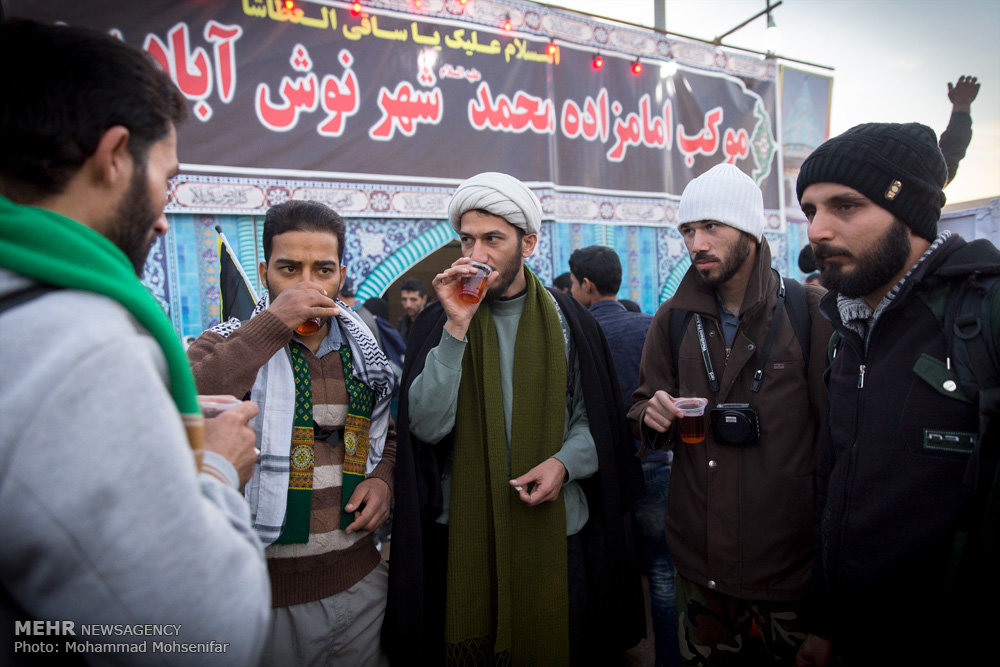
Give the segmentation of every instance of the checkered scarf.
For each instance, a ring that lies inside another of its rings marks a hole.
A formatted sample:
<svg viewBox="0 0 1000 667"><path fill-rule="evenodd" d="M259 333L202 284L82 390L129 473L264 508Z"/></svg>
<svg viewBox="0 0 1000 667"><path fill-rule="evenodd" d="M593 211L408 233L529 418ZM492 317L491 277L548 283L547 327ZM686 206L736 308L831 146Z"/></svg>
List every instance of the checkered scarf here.
<svg viewBox="0 0 1000 667"><path fill-rule="evenodd" d="M245 492L251 511L254 527L265 546L275 542L281 534L286 515L295 399L295 385L288 346L275 354L259 371L250 395L261 409L253 424L261 453ZM374 400L369 431L369 447L365 472L369 475L381 459L388 428L390 400L395 390L397 381L389 362L365 324L344 303L339 303L341 314L336 318L340 331L350 348L352 360L351 376L372 389ZM235 318L211 329L226 338L243 324ZM251 319L268 308L269 298L266 291L252 314Z"/></svg>

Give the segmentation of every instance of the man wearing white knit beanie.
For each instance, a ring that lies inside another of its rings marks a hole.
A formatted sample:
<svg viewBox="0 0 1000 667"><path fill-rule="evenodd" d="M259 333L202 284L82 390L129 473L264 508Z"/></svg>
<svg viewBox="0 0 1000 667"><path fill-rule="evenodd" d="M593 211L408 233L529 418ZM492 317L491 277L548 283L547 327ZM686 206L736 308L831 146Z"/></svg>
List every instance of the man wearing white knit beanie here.
<svg viewBox="0 0 1000 667"><path fill-rule="evenodd" d="M823 378L826 344L832 329L816 308L825 290L783 279L771 266L771 254L765 235L762 190L735 165L719 164L690 182L683 192L678 211L679 231L693 263L673 296L658 309L647 335L638 385L628 417L635 434L646 446L673 448L674 460L666 520L668 544L675 563L681 658L689 665L750 664L765 654L768 663L794 665L796 653L815 623L809 598L815 553L814 490L815 446L826 399ZM705 399L705 438L677 434L683 411L675 404L681 397ZM755 620L761 638L750 635ZM824 641L810 636L810 644Z"/></svg>

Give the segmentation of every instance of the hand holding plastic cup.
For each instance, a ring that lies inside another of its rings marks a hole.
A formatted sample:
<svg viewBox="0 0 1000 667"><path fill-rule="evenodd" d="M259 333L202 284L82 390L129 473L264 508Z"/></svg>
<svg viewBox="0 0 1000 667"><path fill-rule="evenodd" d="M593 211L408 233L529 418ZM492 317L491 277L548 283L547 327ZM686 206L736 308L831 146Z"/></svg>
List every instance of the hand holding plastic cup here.
<svg viewBox="0 0 1000 667"><path fill-rule="evenodd" d="M493 270L489 265L483 263L472 261L467 265L476 269L476 273L472 274L467 274L462 277L460 290L458 296L459 300L465 304L470 305L477 303L481 300L485 289L487 280Z"/></svg>
<svg viewBox="0 0 1000 667"><path fill-rule="evenodd" d="M230 395L197 395L196 399L205 419L211 419L234 407L243 403L243 401ZM259 449L255 448L255 452L259 455Z"/></svg>
<svg viewBox="0 0 1000 667"><path fill-rule="evenodd" d="M679 398L674 401L674 405L683 412L683 417L680 422L680 430L682 442L690 444L702 443L705 438L705 425L704 412L707 405L707 400L702 398Z"/></svg>

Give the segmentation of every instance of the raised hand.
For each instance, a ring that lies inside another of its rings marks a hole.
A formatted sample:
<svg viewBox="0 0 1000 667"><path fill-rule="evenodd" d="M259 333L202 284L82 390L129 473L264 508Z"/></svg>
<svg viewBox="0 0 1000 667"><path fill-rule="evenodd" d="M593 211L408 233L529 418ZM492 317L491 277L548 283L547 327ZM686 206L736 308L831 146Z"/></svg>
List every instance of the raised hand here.
<svg viewBox="0 0 1000 667"><path fill-rule="evenodd" d="M971 104L975 99L978 94L980 86L976 76L964 75L959 77L958 81L954 85L948 82L948 96L953 105L953 111L962 111L966 112L970 111Z"/></svg>

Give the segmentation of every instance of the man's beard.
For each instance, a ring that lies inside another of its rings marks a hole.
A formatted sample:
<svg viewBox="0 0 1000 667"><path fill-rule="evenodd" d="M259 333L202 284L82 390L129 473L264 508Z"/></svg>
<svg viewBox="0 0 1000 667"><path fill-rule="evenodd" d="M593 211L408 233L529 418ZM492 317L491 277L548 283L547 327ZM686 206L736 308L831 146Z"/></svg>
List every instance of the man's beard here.
<svg viewBox="0 0 1000 667"><path fill-rule="evenodd" d="M492 303L501 298L523 269L522 259L519 253L515 252L508 260L505 264L495 268L500 274L498 282L488 290L484 296L484 300L488 303Z"/></svg>
<svg viewBox="0 0 1000 667"><path fill-rule="evenodd" d="M692 263L707 259L720 262L720 274L714 277L699 271L698 273L704 283L709 286L715 288L729 281L742 267L749 256L751 248L751 237L747 234L741 233L736 241L731 247L728 256L723 263L718 257L702 252L696 253L692 259Z"/></svg>
<svg viewBox="0 0 1000 667"><path fill-rule="evenodd" d="M113 220L108 232L108 238L125 253L133 265L136 275L141 277L146 259L153 243L157 238L150 232L162 213L154 209L147 190L145 165L141 165L133 174L126 192L115 209Z"/></svg>
<svg viewBox="0 0 1000 667"><path fill-rule="evenodd" d="M822 285L831 291L835 291L849 298L859 298L872 293L889 283L905 266L911 250L908 228L898 219L894 219L889 229L866 251L855 256L846 249L828 244L813 245L813 251L820 269ZM853 271L847 272L840 263L827 261L830 258L838 256L854 258L855 264Z"/></svg>

